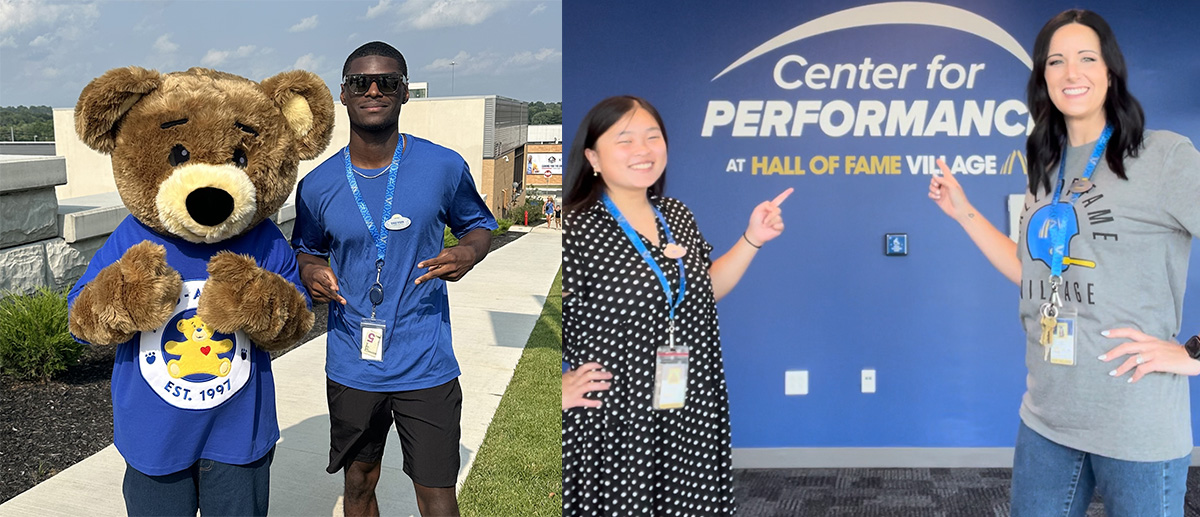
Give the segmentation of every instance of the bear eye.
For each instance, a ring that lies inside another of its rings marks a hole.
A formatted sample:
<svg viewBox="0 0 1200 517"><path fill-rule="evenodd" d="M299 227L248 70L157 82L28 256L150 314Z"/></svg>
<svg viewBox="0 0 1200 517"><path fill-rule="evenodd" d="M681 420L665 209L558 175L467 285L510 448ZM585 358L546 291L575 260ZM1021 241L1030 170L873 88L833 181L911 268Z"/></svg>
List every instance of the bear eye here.
<svg viewBox="0 0 1200 517"><path fill-rule="evenodd" d="M242 149L236 149L233 154L233 162L237 167L241 168L245 168L248 164L248 160L245 153Z"/></svg>
<svg viewBox="0 0 1200 517"><path fill-rule="evenodd" d="M190 157L189 151L180 144L176 144L172 149L169 159L169 164L173 167L177 166L188 161Z"/></svg>

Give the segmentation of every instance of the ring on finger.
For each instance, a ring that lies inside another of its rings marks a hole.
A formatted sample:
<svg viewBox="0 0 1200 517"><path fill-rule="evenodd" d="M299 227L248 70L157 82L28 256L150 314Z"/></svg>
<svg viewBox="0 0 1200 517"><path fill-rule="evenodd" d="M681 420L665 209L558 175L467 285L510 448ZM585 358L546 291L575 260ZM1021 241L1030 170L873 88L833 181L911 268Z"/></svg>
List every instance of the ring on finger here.
<svg viewBox="0 0 1200 517"><path fill-rule="evenodd" d="M1145 363L1145 360L1141 354L1139 352L1136 357L1136 361L1135 359L1136 364L1140 365Z"/></svg>

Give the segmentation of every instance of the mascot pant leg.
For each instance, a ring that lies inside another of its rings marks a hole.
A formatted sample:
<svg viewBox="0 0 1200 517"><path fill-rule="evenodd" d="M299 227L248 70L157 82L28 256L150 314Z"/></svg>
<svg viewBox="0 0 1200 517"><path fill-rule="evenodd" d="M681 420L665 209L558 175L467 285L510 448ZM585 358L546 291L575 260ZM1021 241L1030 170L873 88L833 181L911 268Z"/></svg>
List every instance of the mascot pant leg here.
<svg viewBox="0 0 1200 517"><path fill-rule="evenodd" d="M246 465L233 465L206 459L201 459L189 468L175 473L159 476L146 475L127 464L123 485L123 492L128 515L132 517L147 516L195 517L198 509L204 514L225 515L266 516L268 509L270 479L269 470L275 453L273 448L263 457Z"/></svg>

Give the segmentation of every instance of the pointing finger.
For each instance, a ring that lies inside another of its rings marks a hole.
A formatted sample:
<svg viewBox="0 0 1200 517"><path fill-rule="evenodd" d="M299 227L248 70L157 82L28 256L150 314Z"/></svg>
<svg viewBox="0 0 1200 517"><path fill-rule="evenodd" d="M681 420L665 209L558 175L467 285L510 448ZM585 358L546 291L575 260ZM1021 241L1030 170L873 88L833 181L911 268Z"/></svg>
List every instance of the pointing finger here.
<svg viewBox="0 0 1200 517"><path fill-rule="evenodd" d="M953 173L946 164L943 159L939 158L936 162L942 174L941 181L949 185L957 185L958 182Z"/></svg>
<svg viewBox="0 0 1200 517"><path fill-rule="evenodd" d="M788 188L771 201L771 204L777 207L785 200L787 199L794 190L794 188Z"/></svg>

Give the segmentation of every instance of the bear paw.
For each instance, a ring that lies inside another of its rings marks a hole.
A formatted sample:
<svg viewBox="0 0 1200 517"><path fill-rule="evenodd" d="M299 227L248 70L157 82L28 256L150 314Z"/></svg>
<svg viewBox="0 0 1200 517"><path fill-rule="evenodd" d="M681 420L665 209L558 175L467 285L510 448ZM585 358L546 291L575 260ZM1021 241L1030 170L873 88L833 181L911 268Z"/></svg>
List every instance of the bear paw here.
<svg viewBox="0 0 1200 517"><path fill-rule="evenodd" d="M211 259L208 268L209 276L204 295L200 300L197 313L211 328L223 333L231 333L238 330L244 331L256 345L268 351L282 349L292 345L312 327L313 315L308 309L306 299L296 286L279 275L258 267L252 258L222 251Z"/></svg>
<svg viewBox="0 0 1200 517"><path fill-rule="evenodd" d="M134 333L153 330L162 327L174 311L182 288L182 277L167 264L165 247L144 241L129 248L118 261L105 267L81 291L72 307L69 322L72 333L94 344L107 345L122 343L131 339Z"/></svg>

